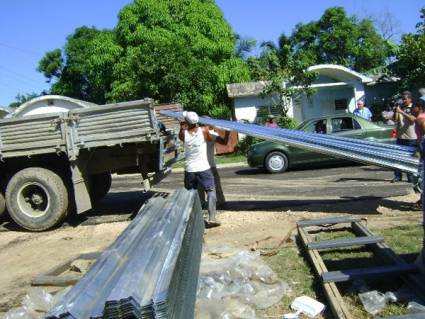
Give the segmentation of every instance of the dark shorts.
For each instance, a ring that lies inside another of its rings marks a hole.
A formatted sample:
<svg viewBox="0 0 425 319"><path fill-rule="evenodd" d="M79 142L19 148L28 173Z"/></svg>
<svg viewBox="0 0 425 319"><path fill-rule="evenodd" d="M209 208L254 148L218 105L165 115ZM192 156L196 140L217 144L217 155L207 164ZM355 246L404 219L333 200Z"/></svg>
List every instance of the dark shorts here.
<svg viewBox="0 0 425 319"><path fill-rule="evenodd" d="M213 173L212 175L211 169L207 169L209 170L198 172L184 172L184 184L185 188L189 190L198 188L198 185L200 185L207 191L213 190L215 187Z"/></svg>

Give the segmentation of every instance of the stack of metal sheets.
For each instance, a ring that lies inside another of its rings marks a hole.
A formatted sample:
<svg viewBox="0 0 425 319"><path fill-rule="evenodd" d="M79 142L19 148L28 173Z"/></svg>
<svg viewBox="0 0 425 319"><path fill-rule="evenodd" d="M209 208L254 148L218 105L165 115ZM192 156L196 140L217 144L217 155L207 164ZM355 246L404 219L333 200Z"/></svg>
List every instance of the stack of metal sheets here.
<svg viewBox="0 0 425 319"><path fill-rule="evenodd" d="M166 200L160 197L151 199L140 211L134 220L118 238L99 258L86 274L48 314L48 318L193 318L204 226L200 202L196 191L179 190Z"/></svg>
<svg viewBox="0 0 425 319"><path fill-rule="evenodd" d="M341 137L323 134L312 133L296 130L269 128L253 124L249 124L199 117L200 124L212 125L218 128L230 131L236 131L240 133L257 137L312 151L350 160L357 162L395 169L416 174L418 170L419 161L417 157L414 157L415 148L392 144L382 143L365 140ZM176 118L181 118L182 114L177 112L163 111L161 114Z"/></svg>

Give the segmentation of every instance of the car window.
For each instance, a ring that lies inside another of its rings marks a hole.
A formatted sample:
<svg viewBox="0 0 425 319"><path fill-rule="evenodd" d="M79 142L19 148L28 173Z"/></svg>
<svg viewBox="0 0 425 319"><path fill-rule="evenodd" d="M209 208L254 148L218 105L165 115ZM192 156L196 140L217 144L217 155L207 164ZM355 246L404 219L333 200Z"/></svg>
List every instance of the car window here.
<svg viewBox="0 0 425 319"><path fill-rule="evenodd" d="M306 124L302 129L303 131L307 132L323 134L326 134L326 119L324 119L320 120L312 121Z"/></svg>
<svg viewBox="0 0 425 319"><path fill-rule="evenodd" d="M356 119L352 119L353 121L354 130L355 129L362 129L361 125L359 123Z"/></svg>
<svg viewBox="0 0 425 319"><path fill-rule="evenodd" d="M334 118L331 120L332 128L332 132L348 131L350 130L357 129L361 129L361 125L357 121L350 117L342 117L338 118Z"/></svg>

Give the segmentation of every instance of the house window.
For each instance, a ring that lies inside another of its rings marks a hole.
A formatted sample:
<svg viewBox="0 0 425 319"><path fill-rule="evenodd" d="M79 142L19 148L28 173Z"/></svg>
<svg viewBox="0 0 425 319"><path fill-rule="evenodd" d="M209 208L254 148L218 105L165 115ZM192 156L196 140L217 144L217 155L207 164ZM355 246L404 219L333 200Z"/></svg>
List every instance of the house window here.
<svg viewBox="0 0 425 319"><path fill-rule="evenodd" d="M281 106L275 105L265 105L263 106L256 106L257 119L263 119L267 118L268 115L271 114L275 116L281 116L282 112L281 110Z"/></svg>
<svg viewBox="0 0 425 319"><path fill-rule="evenodd" d="M348 104L347 99L336 99L335 102L335 110L346 110L348 106Z"/></svg>

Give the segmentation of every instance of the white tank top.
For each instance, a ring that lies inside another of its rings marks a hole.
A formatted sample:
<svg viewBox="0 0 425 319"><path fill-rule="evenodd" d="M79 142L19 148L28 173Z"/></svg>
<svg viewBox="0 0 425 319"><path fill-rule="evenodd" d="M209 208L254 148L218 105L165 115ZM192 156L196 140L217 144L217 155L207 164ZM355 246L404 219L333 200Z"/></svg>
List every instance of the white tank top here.
<svg viewBox="0 0 425 319"><path fill-rule="evenodd" d="M189 133L187 130L184 133L185 164L185 171L190 172L199 172L207 170L211 167L208 162L207 153L207 145L202 130L199 126L194 134Z"/></svg>

